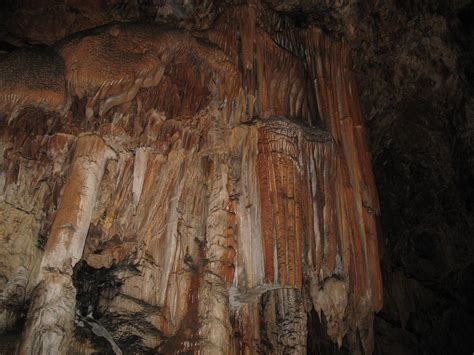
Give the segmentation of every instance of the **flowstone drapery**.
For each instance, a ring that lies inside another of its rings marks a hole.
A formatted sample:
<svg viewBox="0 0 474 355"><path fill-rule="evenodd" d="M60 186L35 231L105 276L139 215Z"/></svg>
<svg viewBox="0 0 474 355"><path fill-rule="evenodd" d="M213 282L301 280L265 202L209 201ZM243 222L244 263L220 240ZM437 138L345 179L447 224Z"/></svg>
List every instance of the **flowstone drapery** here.
<svg viewBox="0 0 474 355"><path fill-rule="evenodd" d="M48 48L14 51L0 62L0 92L2 168L0 210L2 296L0 305L2 329L11 329L22 320L21 306L29 303L19 348L23 353L87 353L121 348L123 352L282 353L305 353L308 330L308 315L314 307L332 340L356 350L373 351L372 317L383 306L377 242L376 219L379 209L347 45L325 36L319 28L297 28L283 16L258 3L228 7L209 30L186 32L142 24L114 24L71 37Z"/></svg>

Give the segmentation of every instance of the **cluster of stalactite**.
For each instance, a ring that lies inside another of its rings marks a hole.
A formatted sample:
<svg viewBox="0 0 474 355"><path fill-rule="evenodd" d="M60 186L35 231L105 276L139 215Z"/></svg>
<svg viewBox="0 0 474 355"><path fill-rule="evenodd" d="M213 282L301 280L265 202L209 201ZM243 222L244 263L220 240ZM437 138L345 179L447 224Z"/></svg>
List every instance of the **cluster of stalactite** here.
<svg viewBox="0 0 474 355"><path fill-rule="evenodd" d="M0 265L3 287L0 306L2 330L12 329L19 321L21 305L30 304L17 348L24 353L89 353L106 346L117 353L130 351L250 353L254 352L299 353L306 351L308 315L313 308L324 318L329 338L354 350L372 351L372 317L383 306L377 244L376 217L379 210L347 44L330 38L317 28L298 29L289 19L256 2L228 7L210 30L189 32L163 29L155 25L117 24L74 36L46 49L22 49L0 60L0 106L3 131L1 138Z"/></svg>

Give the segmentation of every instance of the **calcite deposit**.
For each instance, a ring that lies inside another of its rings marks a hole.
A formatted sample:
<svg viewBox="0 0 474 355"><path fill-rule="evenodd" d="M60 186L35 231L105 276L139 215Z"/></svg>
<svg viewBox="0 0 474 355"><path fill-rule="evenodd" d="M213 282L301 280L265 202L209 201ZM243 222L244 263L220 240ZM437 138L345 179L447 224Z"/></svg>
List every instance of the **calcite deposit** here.
<svg viewBox="0 0 474 355"><path fill-rule="evenodd" d="M292 19L261 2L228 6L210 27L186 30L141 23L115 23L72 35L46 48L17 50L0 59L0 164L0 286L0 329L5 332L21 329L9 348L24 354L91 353L306 353L309 314L315 309L331 340L354 351L373 352L372 317L382 306L382 290L377 241L378 202L347 42L328 37L320 28L295 26Z"/></svg>

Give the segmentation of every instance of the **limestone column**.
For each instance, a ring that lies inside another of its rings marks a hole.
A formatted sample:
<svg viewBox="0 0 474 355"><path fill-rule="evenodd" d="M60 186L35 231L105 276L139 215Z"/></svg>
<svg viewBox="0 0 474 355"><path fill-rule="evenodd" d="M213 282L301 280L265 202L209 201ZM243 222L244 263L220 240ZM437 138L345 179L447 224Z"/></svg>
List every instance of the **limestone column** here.
<svg viewBox="0 0 474 355"><path fill-rule="evenodd" d="M72 273L74 265L81 259L90 223L107 160L114 157L114 153L105 143L101 137L91 134L78 137L70 172L65 185L58 210L49 235L36 286L34 290L20 349L20 354L61 354L67 352L68 340L73 330L76 295L76 291L72 283Z"/></svg>

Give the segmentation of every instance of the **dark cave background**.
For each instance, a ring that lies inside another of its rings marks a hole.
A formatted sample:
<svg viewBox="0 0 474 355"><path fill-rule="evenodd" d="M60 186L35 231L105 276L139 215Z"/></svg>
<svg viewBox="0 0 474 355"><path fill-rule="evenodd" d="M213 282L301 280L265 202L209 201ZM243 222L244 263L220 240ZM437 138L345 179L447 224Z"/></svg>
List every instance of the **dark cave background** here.
<svg viewBox="0 0 474 355"><path fill-rule="evenodd" d="M376 354L472 354L474 348L474 140L474 2L463 0L293 0L287 1L267 0L267 5L293 18L299 26L317 25L333 36L347 40L352 45L354 68L358 78L359 92L373 159L373 165L381 203L380 242L384 288L384 308L375 318ZM70 34L115 21L151 21L191 29L204 29L210 27L223 7L244 1L122 0L25 0L21 1L3 0L0 4L0 58L17 47L51 44ZM318 317L310 320L313 329L309 349L325 354L339 353L338 348L324 340Z"/></svg>
<svg viewBox="0 0 474 355"><path fill-rule="evenodd" d="M382 265L384 288L384 308L375 320L376 353L442 353L463 354L472 353L474 346L474 291L473 237L474 179L474 118L473 113L474 3L449 1L397 1L392 4L386 3L375 11L371 7L365 10L369 17L362 36L368 38L368 44L356 47L360 90L373 157L373 165L380 198L382 214Z"/></svg>

